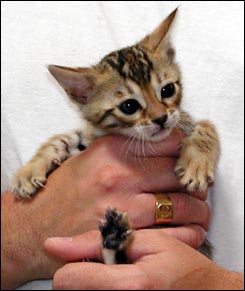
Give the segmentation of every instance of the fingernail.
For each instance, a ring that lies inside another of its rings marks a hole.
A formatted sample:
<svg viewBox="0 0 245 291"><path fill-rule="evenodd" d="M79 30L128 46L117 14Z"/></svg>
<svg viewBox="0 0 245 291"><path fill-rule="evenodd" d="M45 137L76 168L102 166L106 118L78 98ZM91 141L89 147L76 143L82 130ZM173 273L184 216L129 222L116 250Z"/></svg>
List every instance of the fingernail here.
<svg viewBox="0 0 245 291"><path fill-rule="evenodd" d="M49 238L45 241L48 243L54 245L58 244L63 243L69 242L73 240L73 237L51 237L53 238Z"/></svg>
<svg viewBox="0 0 245 291"><path fill-rule="evenodd" d="M200 244L204 241L206 236L206 232L202 227L198 227L198 229L200 236Z"/></svg>

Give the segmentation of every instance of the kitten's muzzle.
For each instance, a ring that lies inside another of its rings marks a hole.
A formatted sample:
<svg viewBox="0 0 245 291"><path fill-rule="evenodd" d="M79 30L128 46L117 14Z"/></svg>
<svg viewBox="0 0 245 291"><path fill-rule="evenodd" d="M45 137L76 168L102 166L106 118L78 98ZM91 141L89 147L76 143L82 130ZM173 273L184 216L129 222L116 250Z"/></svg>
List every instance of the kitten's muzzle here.
<svg viewBox="0 0 245 291"><path fill-rule="evenodd" d="M161 129L164 129L164 125L166 122L168 118L168 116L169 115L165 114L164 115L153 120L154 123L160 126Z"/></svg>

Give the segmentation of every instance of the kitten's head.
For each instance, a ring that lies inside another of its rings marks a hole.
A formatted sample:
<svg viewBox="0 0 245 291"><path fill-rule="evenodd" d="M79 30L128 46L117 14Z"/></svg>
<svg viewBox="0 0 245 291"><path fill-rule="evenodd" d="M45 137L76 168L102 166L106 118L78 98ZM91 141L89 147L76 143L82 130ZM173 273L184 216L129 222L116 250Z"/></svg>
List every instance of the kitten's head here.
<svg viewBox="0 0 245 291"><path fill-rule="evenodd" d="M90 68L71 68L56 66L49 66L49 70L66 92L73 102L78 105L85 119L92 123L92 125L108 133L122 134L152 141L160 141L169 135L173 127L177 124L179 117L178 107L181 99L181 93L180 74L177 66L174 62L174 51L169 42L168 37L168 33L172 22L176 13L176 9L149 35L135 45L113 52L106 56L96 65Z"/></svg>

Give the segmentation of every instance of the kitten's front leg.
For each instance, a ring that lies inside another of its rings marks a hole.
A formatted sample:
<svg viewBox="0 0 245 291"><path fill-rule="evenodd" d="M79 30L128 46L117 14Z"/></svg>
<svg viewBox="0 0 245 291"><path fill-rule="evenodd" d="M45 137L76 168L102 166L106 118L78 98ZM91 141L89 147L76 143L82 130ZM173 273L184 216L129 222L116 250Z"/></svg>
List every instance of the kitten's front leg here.
<svg viewBox="0 0 245 291"><path fill-rule="evenodd" d="M51 172L61 164L65 160L70 157L75 149L78 149L85 144L87 146L88 141L82 139L82 131L77 130L67 134L62 134L54 136L41 146L35 155L27 164L23 166L18 170L14 176L12 184L12 191L20 198L30 198L30 196L36 192L39 188L44 187L47 178L47 174Z"/></svg>
<svg viewBox="0 0 245 291"><path fill-rule="evenodd" d="M207 121L200 121L194 125L193 130L190 135L184 138L182 147L180 157L176 165L175 170L176 175L180 178L180 182L190 191L202 191L206 190L208 186L214 181L214 175L216 164L218 160L220 151L220 147L219 138L215 128L211 122Z"/></svg>

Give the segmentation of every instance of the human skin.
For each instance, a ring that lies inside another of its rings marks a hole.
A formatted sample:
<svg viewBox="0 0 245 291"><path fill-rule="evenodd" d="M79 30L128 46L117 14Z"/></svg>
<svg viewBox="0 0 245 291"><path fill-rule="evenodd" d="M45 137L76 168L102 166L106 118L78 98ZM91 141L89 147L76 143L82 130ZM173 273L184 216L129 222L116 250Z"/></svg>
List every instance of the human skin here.
<svg viewBox="0 0 245 291"><path fill-rule="evenodd" d="M154 149L146 148L140 152L139 147L128 147L125 137L108 136L97 140L86 150L78 155L66 161L55 171L49 176L46 187L30 200L17 200L12 193L8 192L1 195L2 205L1 251L2 255L1 274L2 289L12 289L28 281L36 279L47 279L52 277L54 272L65 263L53 257L46 253L43 246L44 242L48 237L59 236L71 236L98 228L98 222L104 215L105 209L109 206L117 207L121 211L127 211L131 222L134 229L151 226L155 224L155 197L152 193L161 191L168 194L173 203L174 211L173 224L184 224L189 223L197 225L189 229L180 232L172 228L172 234L194 247L198 247L204 239L205 232L208 228L210 214L208 206L204 201L207 193L198 193L186 194L180 185L173 172L180 143L182 136L175 132L169 139L161 143L154 145ZM157 151L162 157L152 157L152 150ZM135 158L135 152L139 155L143 154L149 157Z"/></svg>
<svg viewBox="0 0 245 291"><path fill-rule="evenodd" d="M102 260L102 252L100 232L96 231L91 231L79 236L68 238L49 238L45 243L46 249L52 254L67 261L74 261L67 264L56 272L53 279L53 288L57 290L244 290L244 277L242 274L231 272L221 268L194 249L173 237L168 235L169 229L143 229L145 230L135 230L133 239L129 249L129 254L132 264L126 265L106 265L101 263L85 262L74 262L83 259L93 259Z"/></svg>

